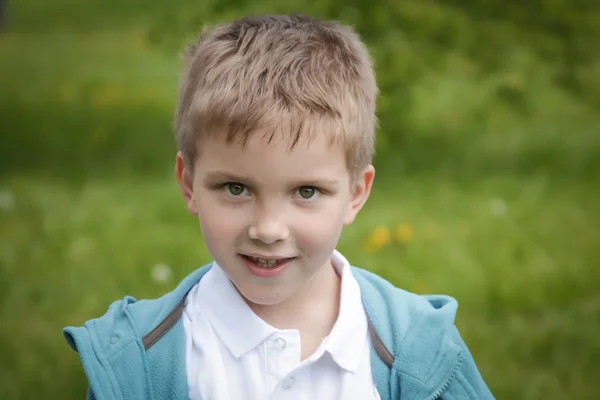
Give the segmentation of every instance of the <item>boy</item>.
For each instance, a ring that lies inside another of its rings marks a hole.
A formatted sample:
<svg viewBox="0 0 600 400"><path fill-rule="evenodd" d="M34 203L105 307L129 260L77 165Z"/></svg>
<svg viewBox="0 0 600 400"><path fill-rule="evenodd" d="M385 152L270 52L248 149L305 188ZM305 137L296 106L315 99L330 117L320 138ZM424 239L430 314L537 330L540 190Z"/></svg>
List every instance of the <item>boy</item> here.
<svg viewBox="0 0 600 400"><path fill-rule="evenodd" d="M375 174L371 161L374 143L376 83L367 50L351 28L298 15L248 17L222 26L202 35L198 43L189 49L181 84L175 127L179 148L176 160L176 175L189 212L198 218L203 235L214 262L193 272L172 292L156 300L137 301L130 296L113 304L105 315L78 328L65 328L65 335L71 347L79 352L89 383L88 397L96 399L449 399L493 399L453 323L457 306L454 299L442 296L423 297L405 292L369 272L353 267L335 248L344 226L351 223L368 198Z"/></svg>

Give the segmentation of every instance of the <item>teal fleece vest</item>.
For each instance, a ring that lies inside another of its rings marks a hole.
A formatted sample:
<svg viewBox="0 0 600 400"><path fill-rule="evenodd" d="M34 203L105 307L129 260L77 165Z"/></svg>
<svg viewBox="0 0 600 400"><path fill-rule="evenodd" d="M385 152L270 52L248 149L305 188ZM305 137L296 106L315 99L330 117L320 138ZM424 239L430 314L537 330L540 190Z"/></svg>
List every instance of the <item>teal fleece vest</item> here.
<svg viewBox="0 0 600 400"><path fill-rule="evenodd" d="M352 272L359 284L365 310L369 318L372 341L371 358L373 377L382 400L486 400L494 398L483 380L467 347L461 338L454 324L458 303L449 296L421 296L398 289L383 279L365 270L352 267ZM157 299L138 301L131 297L114 302L102 317L88 321L81 327L68 327L63 330L70 347L78 352L88 381L88 399L104 400L163 399L188 399L185 358L184 330L181 316L186 295L212 266L208 265L195 271L187 277L171 292Z"/></svg>

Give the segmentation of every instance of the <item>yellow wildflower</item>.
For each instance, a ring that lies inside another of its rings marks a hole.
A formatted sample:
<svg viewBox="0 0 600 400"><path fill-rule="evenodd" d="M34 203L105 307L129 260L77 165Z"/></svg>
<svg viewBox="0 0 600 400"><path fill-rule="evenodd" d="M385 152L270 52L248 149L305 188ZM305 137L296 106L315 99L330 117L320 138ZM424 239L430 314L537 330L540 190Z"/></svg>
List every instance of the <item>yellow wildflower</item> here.
<svg viewBox="0 0 600 400"><path fill-rule="evenodd" d="M396 227L395 234L395 240L401 243L406 243L410 241L412 239L413 235L413 230L411 226L407 224L400 224Z"/></svg>
<svg viewBox="0 0 600 400"><path fill-rule="evenodd" d="M367 240L365 248L367 252L374 253L378 251L383 247L389 243L391 235L388 227L379 225L371 233Z"/></svg>

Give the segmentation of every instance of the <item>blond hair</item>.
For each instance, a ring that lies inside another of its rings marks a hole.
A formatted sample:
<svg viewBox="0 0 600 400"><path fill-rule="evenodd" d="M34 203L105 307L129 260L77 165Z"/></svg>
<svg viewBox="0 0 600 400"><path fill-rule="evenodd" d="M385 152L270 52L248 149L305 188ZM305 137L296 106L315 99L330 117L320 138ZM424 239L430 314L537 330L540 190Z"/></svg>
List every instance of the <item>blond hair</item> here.
<svg viewBox="0 0 600 400"><path fill-rule="evenodd" d="M347 164L351 171L368 165L372 161L376 123L375 106L377 87L370 57L366 48L352 28L330 21L323 21L300 14L246 17L202 33L198 42L189 47L185 55L186 64L181 79L174 127L179 149L183 154L185 163L191 166L197 157L201 139L215 133L224 134L227 141L238 140L244 143L252 133L261 130L269 143L277 133L289 136L291 147L295 146L302 137L318 134L330 135L331 143L341 143L345 150Z"/></svg>

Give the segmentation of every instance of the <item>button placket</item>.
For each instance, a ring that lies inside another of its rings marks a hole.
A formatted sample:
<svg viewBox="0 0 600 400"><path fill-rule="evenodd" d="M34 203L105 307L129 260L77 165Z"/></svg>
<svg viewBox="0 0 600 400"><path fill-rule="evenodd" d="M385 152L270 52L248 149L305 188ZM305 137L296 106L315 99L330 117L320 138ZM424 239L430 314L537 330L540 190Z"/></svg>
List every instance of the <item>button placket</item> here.
<svg viewBox="0 0 600 400"><path fill-rule="evenodd" d="M294 370L299 366L300 354L300 339L299 332L290 330L284 331L277 332L277 333L269 338L266 343L267 353L267 371L270 383L268 390L272 393L279 393L279 395L275 395L274 399L279 398L276 396L284 396L283 399L290 399L292 388L298 387L297 377L289 378L294 375Z"/></svg>
<svg viewBox="0 0 600 400"><path fill-rule="evenodd" d="M281 383L281 388L285 390L290 390L293 386L295 379L293 376L292 376L285 378Z"/></svg>
<svg viewBox="0 0 600 400"><path fill-rule="evenodd" d="M275 339L273 343L275 348L280 351L284 350L286 348L287 344L286 340L280 337L279 337Z"/></svg>

